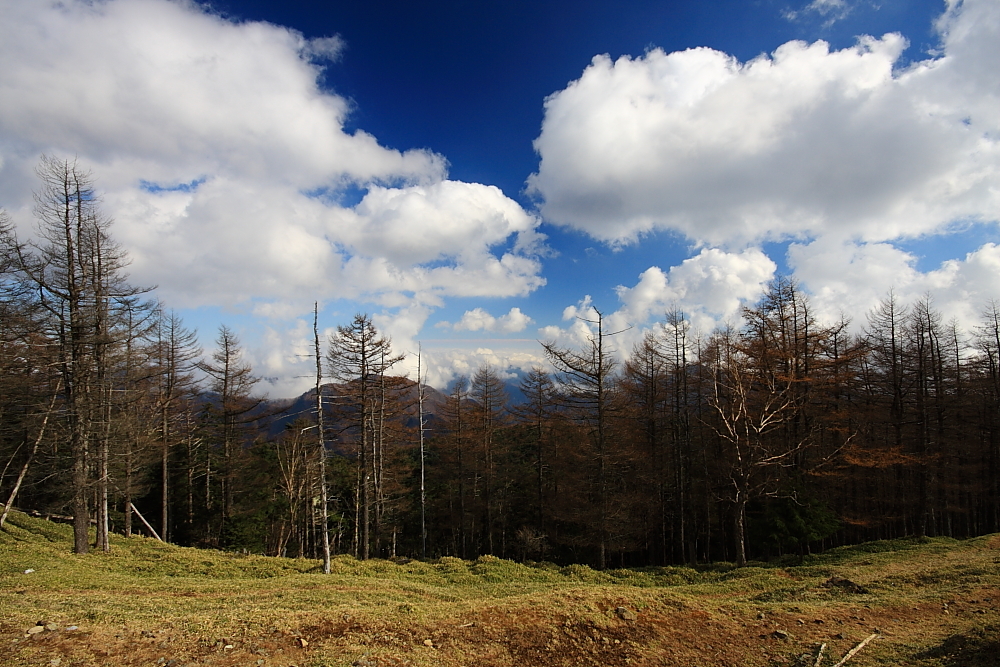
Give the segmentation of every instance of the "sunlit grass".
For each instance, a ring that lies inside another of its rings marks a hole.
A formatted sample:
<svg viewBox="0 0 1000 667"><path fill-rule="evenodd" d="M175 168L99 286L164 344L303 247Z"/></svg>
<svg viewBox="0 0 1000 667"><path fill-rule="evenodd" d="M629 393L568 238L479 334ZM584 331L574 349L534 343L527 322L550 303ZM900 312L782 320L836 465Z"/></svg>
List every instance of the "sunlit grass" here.
<svg viewBox="0 0 1000 667"><path fill-rule="evenodd" d="M952 665L930 652L955 632L986 632L987 622L1000 623L997 604L980 604L975 615L946 614L947 608L995 590L1000 603L1000 570L994 536L961 541L942 538L886 541L833 550L792 564L753 563L741 569L723 562L703 567L654 567L597 571L583 565L523 564L488 556L470 562L448 557L430 561L360 561L345 555L334 557L331 576L322 575L319 560L268 557L174 547L149 538L113 536L110 553L71 554L72 528L13 513L0 539L0 629L17 650L15 665L39 664L38 653L47 645L17 638L39 621L83 628L92 638L87 645L124 643L133 650L148 635L172 636L170 649L191 659L213 655L249 658L252 646L284 647L286 657L298 649L298 665L347 665L364 652L403 656L413 665L510 664L520 642L540 655L555 655L548 664L566 664L555 657L605 650L576 627L607 634L608 651L628 645L635 660L665 651L693 628L728 633L724 649L750 665L771 666L779 653L814 650L811 642L828 639L835 654L877 629L886 634L851 665L896 664L904 652L914 665ZM865 589L859 593L822 585L835 575L852 580ZM638 612L643 622L628 624L615 612L620 605ZM90 656L84 664L135 664L120 656L103 660ZM472 629L505 624L508 630L472 636ZM768 634L786 626L791 636L783 645ZM423 651L430 636L446 643L432 654ZM60 649L87 656L84 645L67 644ZM691 636L689 652L709 641ZM574 653L555 649L569 641Z"/></svg>

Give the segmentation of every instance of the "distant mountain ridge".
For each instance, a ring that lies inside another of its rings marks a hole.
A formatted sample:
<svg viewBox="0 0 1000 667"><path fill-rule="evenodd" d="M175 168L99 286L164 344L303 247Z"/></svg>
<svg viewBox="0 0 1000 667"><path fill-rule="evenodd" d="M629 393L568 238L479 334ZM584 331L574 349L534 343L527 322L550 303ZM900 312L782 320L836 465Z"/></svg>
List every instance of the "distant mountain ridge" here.
<svg viewBox="0 0 1000 667"><path fill-rule="evenodd" d="M270 411L278 413L268 430L270 435L277 435L298 418L315 419L315 389L310 389L297 397L280 399L271 399L265 402ZM425 383L424 394L425 427L433 430L435 423L439 421L449 395ZM417 383L405 377L393 376L393 380L405 384L400 394L405 406L403 411L408 415L406 425L415 428L418 413L417 400ZM512 408L525 402L526 398L520 388L520 384L523 374L514 370L515 376L504 380L504 388L509 398L508 407ZM346 385L342 383L326 383L322 385L325 403L330 406L337 398L346 394ZM468 400L475 402L470 396Z"/></svg>
<svg viewBox="0 0 1000 667"><path fill-rule="evenodd" d="M298 419L303 418L313 421L315 417L316 391L314 387L297 397L289 399L275 399L267 402L272 409L281 411L272 422L268 430L270 435L277 435ZM417 383L404 377L394 377L392 381L401 383L402 387L394 389L403 405L402 411L406 416L405 425L416 428L418 418ZM439 420L448 399L447 395L428 385L423 385L425 428L433 428L434 423ZM324 383L322 387L324 404L327 408L327 414L332 416L330 406L335 404L338 398L348 394L347 385L342 383Z"/></svg>

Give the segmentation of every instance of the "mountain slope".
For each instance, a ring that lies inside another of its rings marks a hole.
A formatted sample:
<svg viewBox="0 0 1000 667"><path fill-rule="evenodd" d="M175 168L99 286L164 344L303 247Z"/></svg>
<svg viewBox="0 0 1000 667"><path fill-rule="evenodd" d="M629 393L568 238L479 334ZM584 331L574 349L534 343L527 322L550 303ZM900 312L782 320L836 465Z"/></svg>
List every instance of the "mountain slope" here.
<svg viewBox="0 0 1000 667"><path fill-rule="evenodd" d="M797 565L734 568L730 565L596 572L584 566L522 565L489 557L470 563L449 557L432 562L357 561L341 555L334 560L333 575L321 575L318 561L272 558L173 547L146 538L114 538L111 554L71 555L71 529L13 512L9 528L0 533L0 650L2 665L215 665L399 667L637 665L708 665L754 667L814 664L820 645L825 644L825 664L832 665L868 637L877 636L850 660L850 665L916 665L920 667L994 666L1000 643L1000 536L989 536L961 542L942 538L873 543L835 550Z"/></svg>

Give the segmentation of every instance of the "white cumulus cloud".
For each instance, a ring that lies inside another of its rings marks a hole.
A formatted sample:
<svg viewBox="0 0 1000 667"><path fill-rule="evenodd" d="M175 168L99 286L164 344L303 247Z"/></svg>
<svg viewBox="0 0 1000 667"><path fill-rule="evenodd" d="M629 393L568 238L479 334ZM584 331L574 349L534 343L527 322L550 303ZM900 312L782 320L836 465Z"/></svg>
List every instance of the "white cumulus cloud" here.
<svg viewBox="0 0 1000 667"><path fill-rule="evenodd" d="M541 338L567 347L582 347L597 333L597 323L600 318L602 333L613 335L610 343L618 354L627 356L633 344L639 341L651 323L664 321L666 313L675 309L683 313L695 330L706 333L725 322L736 322L740 317L742 307L756 301L763 293L768 282L774 278L777 267L760 249L752 248L736 253L713 248L703 250L697 255L665 271L656 265L639 274L637 283L630 287L621 285L616 288L619 303L616 310L598 308L590 296L564 309L562 317L568 324L565 328L550 325L539 330Z"/></svg>
<svg viewBox="0 0 1000 667"><path fill-rule="evenodd" d="M465 312L459 322L453 325L453 329L457 331L483 331L507 333L515 333L523 330L534 321L518 308L513 306L508 313L499 317L494 317L482 308L477 308Z"/></svg>
<svg viewBox="0 0 1000 667"><path fill-rule="evenodd" d="M232 22L193 2L164 0L38 1L0 0L0 195L0 205L10 211L24 234L30 233L33 168L42 153L76 158L94 173L106 212L115 219L113 233L134 258L130 272L135 283L159 286L159 294L174 308L247 304L259 315L285 318L309 311L314 300L359 299L394 308L415 302L437 306L448 296L522 296L542 285L538 220L495 187L447 180L446 159L427 150L398 150L381 145L368 133L344 129L352 104L317 85L323 66L332 66L345 46L338 36L309 40L294 30L263 22ZM340 203L348 187L367 193L356 207Z"/></svg>
<svg viewBox="0 0 1000 667"><path fill-rule="evenodd" d="M865 315L891 290L902 304L912 303L930 293L937 308L947 320L954 318L964 330L970 331L980 323L981 315L989 301L1000 296L1000 245L989 242L957 259L945 261L938 268L924 272L917 270L917 257L887 243L864 243L821 240L807 244L793 244L789 251L789 260L797 276L811 293L816 315L826 321L835 321L843 314L852 318L856 327L864 324Z"/></svg>
<svg viewBox="0 0 1000 667"><path fill-rule="evenodd" d="M653 230L672 230L698 241L718 245L770 239L832 235L878 241L930 233L958 219L996 221L1000 216L1000 112L1000 75L993 63L1000 62L1000 4L987 0L954 1L940 24L942 54L898 71L895 67L907 41L899 34L860 38L854 47L834 51L825 43L789 42L747 63L707 47L672 53L655 49L638 58L597 56L578 80L547 98L541 134L534 142L542 163L528 181L545 219L583 231L610 244L626 244Z"/></svg>

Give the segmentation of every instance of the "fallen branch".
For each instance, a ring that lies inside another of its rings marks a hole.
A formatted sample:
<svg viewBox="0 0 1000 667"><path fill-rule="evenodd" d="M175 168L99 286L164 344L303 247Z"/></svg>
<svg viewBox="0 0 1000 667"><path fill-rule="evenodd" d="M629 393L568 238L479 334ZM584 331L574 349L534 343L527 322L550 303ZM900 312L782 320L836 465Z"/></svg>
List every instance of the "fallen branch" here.
<svg viewBox="0 0 1000 667"><path fill-rule="evenodd" d="M879 636L878 633L874 633L868 637L851 650L837 663L832 667L841 667L850 659L855 655L865 646L874 639Z"/></svg>
<svg viewBox="0 0 1000 667"><path fill-rule="evenodd" d="M4 506L4 510L0 517L0 528L2 528L9 514L11 508L17 496L30 465L38 450L45 433L49 418L54 408L58 393L62 385L60 380L57 384L49 405L41 424L38 434L34 441L32 449L24 463L9 496L7 501Z"/></svg>
<svg viewBox="0 0 1000 667"><path fill-rule="evenodd" d="M50 521L55 521L63 523L73 523L74 519L74 516L45 513L35 510L24 510L23 513L37 518L41 518ZM90 525L96 525L96 519L90 518ZM17 508L10 508L15 511L18 511Z"/></svg>
<svg viewBox="0 0 1000 667"><path fill-rule="evenodd" d="M827 644L823 642L820 647L813 667L820 667Z"/></svg>
<svg viewBox="0 0 1000 667"><path fill-rule="evenodd" d="M163 542L163 541L160 537L156 531L142 515L139 511L134 504L130 504L132 509L140 519L142 522L157 540Z"/></svg>

